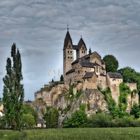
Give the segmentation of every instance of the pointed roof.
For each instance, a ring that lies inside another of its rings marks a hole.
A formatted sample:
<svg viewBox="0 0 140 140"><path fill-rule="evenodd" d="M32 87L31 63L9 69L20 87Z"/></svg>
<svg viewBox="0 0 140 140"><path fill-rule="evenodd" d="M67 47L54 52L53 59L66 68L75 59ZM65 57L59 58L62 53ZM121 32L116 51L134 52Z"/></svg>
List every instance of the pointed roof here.
<svg viewBox="0 0 140 140"><path fill-rule="evenodd" d="M83 37L81 37L78 44L78 48L81 48L82 46L82 44L87 51L86 45L83 39L81 38Z"/></svg>
<svg viewBox="0 0 140 140"><path fill-rule="evenodd" d="M67 31L64 41L64 47L67 46L69 41L70 41L72 45L72 41L69 31Z"/></svg>

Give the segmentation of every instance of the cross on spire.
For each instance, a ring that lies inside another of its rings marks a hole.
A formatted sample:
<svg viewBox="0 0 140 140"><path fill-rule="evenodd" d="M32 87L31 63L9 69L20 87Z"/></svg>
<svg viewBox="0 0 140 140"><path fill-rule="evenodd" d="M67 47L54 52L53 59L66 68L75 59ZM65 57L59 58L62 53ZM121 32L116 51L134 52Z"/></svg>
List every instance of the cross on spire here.
<svg viewBox="0 0 140 140"><path fill-rule="evenodd" d="M67 31L69 31L69 25L67 23Z"/></svg>

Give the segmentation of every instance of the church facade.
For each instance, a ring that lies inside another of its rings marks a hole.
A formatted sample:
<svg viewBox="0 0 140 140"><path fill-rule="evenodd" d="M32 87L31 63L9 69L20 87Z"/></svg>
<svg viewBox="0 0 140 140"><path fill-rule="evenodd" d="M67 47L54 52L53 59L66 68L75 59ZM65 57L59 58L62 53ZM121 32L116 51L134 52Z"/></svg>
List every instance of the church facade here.
<svg viewBox="0 0 140 140"><path fill-rule="evenodd" d="M85 84L85 89L88 88L95 88L100 87L98 88L104 89L111 85L111 78L113 78L114 84L119 85L123 80L122 76L118 73L107 73L105 63L101 57L97 52L91 52L91 50L90 49L88 53L87 50L87 48L85 43L83 39L81 37L77 45L73 45L72 39L70 35L69 31L67 31L66 36L64 40L63 57L63 70L64 80L65 84L70 85L68 84L81 83ZM76 60L74 60L74 54L76 54ZM76 53L73 52L75 51Z"/></svg>
<svg viewBox="0 0 140 140"><path fill-rule="evenodd" d="M66 85L73 84L79 84L83 85L81 86L83 90L90 89L99 89L99 88L103 90L109 87L111 91L112 95L112 97L118 104L119 90L119 85L123 82L123 78L121 74L120 73L112 72L106 72L106 67L105 63L102 58L96 51L93 52L92 53L90 48L88 52L87 49L87 48L83 38L80 38L80 39L77 45L73 44L73 42L70 34L68 30L67 32L64 40L63 55L63 68L64 82ZM127 84L129 87L131 91L138 89L136 83L130 83L132 84ZM138 101L138 97L136 97L136 104ZM76 57L74 57L74 54L76 54ZM76 60L73 59L76 58ZM76 53L73 52L75 51Z"/></svg>

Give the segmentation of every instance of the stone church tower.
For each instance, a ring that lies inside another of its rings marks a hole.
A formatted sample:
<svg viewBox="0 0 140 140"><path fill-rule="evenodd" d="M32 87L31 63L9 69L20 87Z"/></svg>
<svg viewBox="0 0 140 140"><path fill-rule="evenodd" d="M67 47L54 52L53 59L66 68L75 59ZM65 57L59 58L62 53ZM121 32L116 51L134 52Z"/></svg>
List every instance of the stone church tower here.
<svg viewBox="0 0 140 140"><path fill-rule="evenodd" d="M68 29L64 40L63 55L63 68L64 82L65 80L65 76L67 71L69 71L72 67L71 68L71 63L72 63L74 59L73 52L73 46L71 37L69 32Z"/></svg>
<svg viewBox="0 0 140 140"><path fill-rule="evenodd" d="M76 50L76 57L77 59L82 57L86 55L87 53L87 49L84 41L81 36L81 39L79 41L78 46Z"/></svg>

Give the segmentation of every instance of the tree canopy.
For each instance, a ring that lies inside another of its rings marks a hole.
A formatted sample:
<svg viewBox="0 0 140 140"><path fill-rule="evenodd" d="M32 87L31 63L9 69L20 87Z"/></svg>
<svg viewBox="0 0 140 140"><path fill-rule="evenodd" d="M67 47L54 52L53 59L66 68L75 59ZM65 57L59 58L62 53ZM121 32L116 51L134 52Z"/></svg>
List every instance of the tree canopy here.
<svg viewBox="0 0 140 140"><path fill-rule="evenodd" d="M21 56L19 51L16 47L16 44L13 44L11 48L11 57L7 59L6 70L6 74L4 78L3 79L4 84L3 93L3 100L4 110L6 125L9 128L18 129L20 130L22 126L22 109L24 97L24 91L22 82L23 78L22 73L22 69Z"/></svg>
<svg viewBox="0 0 140 140"><path fill-rule="evenodd" d="M116 72L119 66L119 63L115 56L111 55L106 55L106 57L105 55L103 59L106 65L106 71L109 72Z"/></svg>
<svg viewBox="0 0 140 140"><path fill-rule="evenodd" d="M119 70L118 69L119 74L120 72L123 77L124 82L133 83L131 82L136 82L138 87L139 92L140 90L140 73L135 71L135 70L130 67L125 67L123 68Z"/></svg>

